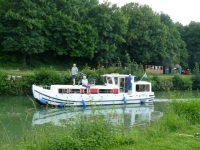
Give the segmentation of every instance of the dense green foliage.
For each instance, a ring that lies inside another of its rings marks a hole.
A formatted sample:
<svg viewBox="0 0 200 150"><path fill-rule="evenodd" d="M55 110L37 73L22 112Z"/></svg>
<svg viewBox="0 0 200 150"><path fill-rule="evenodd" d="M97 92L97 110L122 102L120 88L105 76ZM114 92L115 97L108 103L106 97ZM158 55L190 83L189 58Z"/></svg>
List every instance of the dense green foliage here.
<svg viewBox="0 0 200 150"><path fill-rule="evenodd" d="M153 76L151 80L152 84L152 90L155 91L160 91L165 90L163 88L165 87L163 86L161 78L156 74L154 75Z"/></svg>
<svg viewBox="0 0 200 150"><path fill-rule="evenodd" d="M192 77L193 82L194 84L193 85L193 89L198 90L196 89L200 89L200 78L199 69L199 65L196 61L195 63L195 66L193 71L194 73Z"/></svg>
<svg viewBox="0 0 200 150"><path fill-rule="evenodd" d="M29 77L25 77L17 79L16 76L13 76L3 73L0 72L0 95L24 95L29 93L31 92L30 88L31 90L32 81L33 81L31 76Z"/></svg>
<svg viewBox="0 0 200 150"><path fill-rule="evenodd" d="M21 0L20 2L16 0L0 0L0 61L0 65L4 67L25 68L47 67L44 65L53 65L61 69L68 67L75 62L80 66L87 64L94 68L100 64L107 67L113 65L120 66L125 66L129 63L127 59L126 54L130 55L130 60L134 60L138 64L146 64L170 66L174 64L179 64L184 68L188 66L194 68L194 61L199 62L199 32L200 28L199 23L191 22L188 26L184 26L179 23L174 23L167 14L158 14L152 10L152 8L146 5L140 5L137 3L128 3L120 8L116 5L112 5L108 2L100 3L96 0L47 0ZM119 64L117 60L122 61Z"/></svg>
<svg viewBox="0 0 200 150"><path fill-rule="evenodd" d="M7 88L7 82L6 81L8 77L7 74L3 73L0 72L0 88L1 86L0 90L0 94L4 94Z"/></svg>
<svg viewBox="0 0 200 150"><path fill-rule="evenodd" d="M62 83L62 79L61 74L57 72L52 68L48 69L46 68L42 68L40 69L35 71L35 73L33 77L34 78L34 82L35 84L46 85L50 86L50 85L54 84L58 84Z"/></svg>
<svg viewBox="0 0 200 150"><path fill-rule="evenodd" d="M180 90L184 90L182 89L187 90L191 90L192 88L192 82L190 78L189 80L184 78L179 75L174 75L173 79L172 77L173 88L171 89Z"/></svg>
<svg viewBox="0 0 200 150"><path fill-rule="evenodd" d="M187 50L189 55L188 63L190 67L190 68L194 68L195 64L195 62L200 63L200 50L199 52L200 45L200 41L198 40L200 37L200 23L198 22L194 22L192 21L188 26L184 26L184 27L180 25L178 25L178 29L180 33L183 40L185 41Z"/></svg>
<svg viewBox="0 0 200 150"><path fill-rule="evenodd" d="M200 114L199 112L200 104L197 99L191 99L187 100L183 101L185 102L179 101L173 101L173 105L171 106L174 108L172 108L175 113L181 118L183 118L187 120L187 122L185 123L192 125L199 124L200 122Z"/></svg>

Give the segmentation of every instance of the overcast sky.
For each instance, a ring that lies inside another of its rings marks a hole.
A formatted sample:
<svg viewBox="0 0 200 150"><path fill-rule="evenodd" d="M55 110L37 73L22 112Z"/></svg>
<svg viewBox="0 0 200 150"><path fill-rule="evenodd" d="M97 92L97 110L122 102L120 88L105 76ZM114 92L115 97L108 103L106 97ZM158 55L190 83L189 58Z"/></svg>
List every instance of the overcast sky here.
<svg viewBox="0 0 200 150"><path fill-rule="evenodd" d="M142 5L146 4L150 6L153 10L153 11L160 12L162 11L163 13L168 14L173 21L174 22L179 22L183 24L184 25L188 25L191 21L200 22L200 0L107 0L113 4L117 4L118 6L122 6L126 4L126 3L135 2L136 2ZM99 2L103 2L105 0L99 0Z"/></svg>

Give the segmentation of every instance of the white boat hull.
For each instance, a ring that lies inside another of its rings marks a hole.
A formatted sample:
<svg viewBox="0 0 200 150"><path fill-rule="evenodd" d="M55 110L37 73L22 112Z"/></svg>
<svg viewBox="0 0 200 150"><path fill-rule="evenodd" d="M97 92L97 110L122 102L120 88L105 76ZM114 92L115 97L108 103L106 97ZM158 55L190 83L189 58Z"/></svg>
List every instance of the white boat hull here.
<svg viewBox="0 0 200 150"><path fill-rule="evenodd" d="M43 87L35 85L32 85L33 94L35 99L40 103L44 104L60 106L77 106L96 105L113 105L124 104L124 103L128 104L132 104L148 102L152 102L154 98L154 92L136 92L131 95L131 96L124 92L120 92L116 94L110 93L87 94L73 93L68 93L70 94L64 93L56 93L54 92L50 89L46 89ZM74 89L77 86L73 86Z"/></svg>

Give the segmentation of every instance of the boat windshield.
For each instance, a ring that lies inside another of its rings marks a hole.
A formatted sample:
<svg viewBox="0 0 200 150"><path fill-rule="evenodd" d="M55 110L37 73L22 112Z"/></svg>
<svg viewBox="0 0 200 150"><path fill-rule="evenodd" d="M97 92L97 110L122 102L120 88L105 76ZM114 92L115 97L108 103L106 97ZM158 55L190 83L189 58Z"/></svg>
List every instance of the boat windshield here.
<svg viewBox="0 0 200 150"><path fill-rule="evenodd" d="M112 78L110 77L105 76L104 79L104 84L113 84Z"/></svg>

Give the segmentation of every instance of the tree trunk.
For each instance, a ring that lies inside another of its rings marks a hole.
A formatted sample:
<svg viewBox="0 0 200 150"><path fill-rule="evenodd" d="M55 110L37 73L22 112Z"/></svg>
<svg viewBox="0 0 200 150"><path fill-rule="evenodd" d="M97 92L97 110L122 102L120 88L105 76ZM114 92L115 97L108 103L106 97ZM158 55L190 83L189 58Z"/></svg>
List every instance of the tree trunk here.
<svg viewBox="0 0 200 150"><path fill-rule="evenodd" d="M27 64L26 60L27 54L26 53L22 53L22 68L25 69L27 68Z"/></svg>

